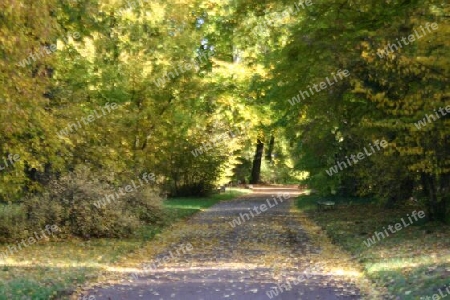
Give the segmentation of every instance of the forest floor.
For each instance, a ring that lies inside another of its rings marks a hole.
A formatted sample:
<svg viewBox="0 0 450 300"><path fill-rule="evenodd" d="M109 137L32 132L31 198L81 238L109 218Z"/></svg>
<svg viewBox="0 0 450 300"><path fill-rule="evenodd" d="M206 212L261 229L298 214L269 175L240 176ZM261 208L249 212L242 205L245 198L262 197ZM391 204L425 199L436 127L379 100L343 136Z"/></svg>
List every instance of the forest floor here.
<svg viewBox="0 0 450 300"><path fill-rule="evenodd" d="M411 300L422 299L439 299L450 294L450 226L437 222L427 222L426 212L424 218L417 217L417 212L423 210L423 205L416 201L410 201L403 206L392 209L387 209L372 199L337 197L329 197L325 199L317 195L302 195L297 201L297 207L306 215L324 230L333 242L349 252L364 269L364 274L369 277L376 286L385 288L393 299ZM328 200L336 203L336 209L318 212L316 203L319 200ZM368 239L372 239L376 243L369 243Z"/></svg>
<svg viewBox="0 0 450 300"><path fill-rule="evenodd" d="M295 198L300 193L298 189L275 188L260 188L254 190L253 194L242 196L234 200L221 202L187 220L175 224L150 241L145 246L121 259L104 275L102 280L78 292L73 299L167 299L199 300L216 299L361 299L363 294L372 299L381 299L380 292L373 288L371 282L364 277L360 265L349 255L331 242L324 231L306 218L295 206Z"/></svg>

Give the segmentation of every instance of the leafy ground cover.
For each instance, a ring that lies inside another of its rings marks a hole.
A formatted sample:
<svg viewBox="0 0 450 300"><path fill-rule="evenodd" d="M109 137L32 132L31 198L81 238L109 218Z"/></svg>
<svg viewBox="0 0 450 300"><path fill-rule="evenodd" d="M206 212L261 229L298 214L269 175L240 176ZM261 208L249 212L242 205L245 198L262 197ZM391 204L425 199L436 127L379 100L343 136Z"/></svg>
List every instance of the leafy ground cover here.
<svg viewBox="0 0 450 300"><path fill-rule="evenodd" d="M57 236L50 241L37 243L26 247L3 260L0 259L0 300L13 299L61 299L67 297L78 287L89 281L96 281L106 272L113 270L113 265L123 258L130 254L138 251L150 240L175 223L187 217L220 201L231 199L249 192L248 190L232 189L224 193L202 198L184 198L166 199L165 204L168 213L167 222L159 227L151 226L144 226L131 237L126 239L97 239L83 240L66 236ZM6 251L7 247L16 245L14 243L0 245L1 251Z"/></svg>
<svg viewBox="0 0 450 300"><path fill-rule="evenodd" d="M361 294L375 295L360 287L362 279L359 265L351 260L350 256L339 247L332 244L327 236L315 227L310 226L301 213L295 208L293 199L276 204L260 214L256 213L242 224L234 227L229 222L239 217L253 207L268 203L267 199L281 191L279 187L272 190L267 187L256 191L254 195L242 197L234 201L224 201L196 215L185 223L179 223L147 244L145 248L121 261L116 267L123 270L121 278L113 278L85 288L82 292L87 297L94 296L98 299L184 299L188 300L209 299L225 299L242 300L275 298L290 299L360 299ZM180 255L176 255L151 270L144 270L144 266L172 251L180 244L192 244L191 251ZM298 194L298 190L289 187L285 192ZM285 283L293 288L278 288ZM138 278L133 278L132 273L136 274ZM295 283L294 278L301 278ZM332 259L325 262L326 257Z"/></svg>
<svg viewBox="0 0 450 300"><path fill-rule="evenodd" d="M449 227L441 223L427 222L425 218L414 223L378 241L369 247L364 242L373 236L375 232L381 232L390 225L401 223L402 217L408 225L407 216L414 210L418 211L422 209L417 203L411 203L400 208L388 210L368 199L329 197L325 200L336 201L336 210L318 211L316 201L325 199L317 195L301 195L297 201L297 207L320 226L325 231L332 241L351 253L354 259L362 265L365 273L377 286L386 288L395 299L420 299L420 297L432 296L439 293L440 288L443 292L446 286L450 284L450 234Z"/></svg>

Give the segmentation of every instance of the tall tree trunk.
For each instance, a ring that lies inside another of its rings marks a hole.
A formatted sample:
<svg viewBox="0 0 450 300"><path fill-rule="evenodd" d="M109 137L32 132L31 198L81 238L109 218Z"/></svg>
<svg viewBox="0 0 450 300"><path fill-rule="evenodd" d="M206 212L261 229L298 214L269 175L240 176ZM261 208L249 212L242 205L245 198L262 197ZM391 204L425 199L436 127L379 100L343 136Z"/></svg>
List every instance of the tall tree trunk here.
<svg viewBox="0 0 450 300"><path fill-rule="evenodd" d="M263 144L259 138L257 141L256 150L253 162L252 173L250 183L255 184L259 183L260 181L260 175L262 158L264 146L264 142Z"/></svg>
<svg viewBox="0 0 450 300"><path fill-rule="evenodd" d="M274 148L274 143L275 137L272 135L270 140L268 148L266 152L266 159L268 162L272 162L272 155Z"/></svg>

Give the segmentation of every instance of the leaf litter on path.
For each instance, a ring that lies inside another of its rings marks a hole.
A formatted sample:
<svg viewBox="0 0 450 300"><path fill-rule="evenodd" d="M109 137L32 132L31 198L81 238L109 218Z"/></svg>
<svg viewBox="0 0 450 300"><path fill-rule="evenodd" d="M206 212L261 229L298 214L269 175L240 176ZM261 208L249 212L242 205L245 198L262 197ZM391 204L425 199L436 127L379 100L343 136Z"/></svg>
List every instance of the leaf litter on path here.
<svg viewBox="0 0 450 300"><path fill-rule="evenodd" d="M233 201L219 203L210 209L199 213L189 220L179 222L159 235L140 249L124 257L104 274L102 281L111 283L110 287L104 287L103 284L92 285L87 294L95 295L97 299L139 299L158 294L159 299L219 299L223 298L238 299L266 299L268 290L288 282L293 283L295 279L304 278L298 285L291 284L291 289L282 292L283 299L361 299L360 291L373 299L377 299L379 292L373 289L370 283L362 277L361 271L349 255L331 243L323 231L295 209L291 198L235 227L230 226L230 222L256 205L261 205L270 194L244 196ZM141 266L159 257L164 257L178 245L183 243L192 243L193 250L165 260L159 267L144 273ZM140 276L135 280L130 279L130 272L136 272Z"/></svg>

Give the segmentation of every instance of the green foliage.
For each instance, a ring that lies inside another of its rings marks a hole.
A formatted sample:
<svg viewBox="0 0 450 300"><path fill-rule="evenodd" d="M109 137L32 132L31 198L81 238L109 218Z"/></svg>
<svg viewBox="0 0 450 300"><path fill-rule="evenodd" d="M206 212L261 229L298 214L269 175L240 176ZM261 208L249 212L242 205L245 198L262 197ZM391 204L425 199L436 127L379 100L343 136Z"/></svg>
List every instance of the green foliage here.
<svg viewBox="0 0 450 300"><path fill-rule="evenodd" d="M25 207L23 204L10 204L6 205L0 205L0 218L2 221L0 224L0 242L4 242L28 237L27 234L28 225Z"/></svg>
<svg viewBox="0 0 450 300"><path fill-rule="evenodd" d="M262 182L290 182L298 180L302 171L309 173L308 184L322 194L375 195L383 202L397 205L415 194L428 199L427 210L438 219L448 217L450 188L449 131L449 120L446 116L418 130L413 124L439 108L450 105L448 89L450 64L447 56L449 43L448 4L435 1L409 1L369 2L361 0L339 3L327 0L317 1L307 8L294 11L294 3L272 0L256 4L245 0L225 2L187 0L177 4L161 0L129 2L125 1L77 1L74 5L55 0L24 4L6 0L0 4L2 33L10 39L0 39L0 78L5 84L0 87L0 159L12 154L20 155L20 161L0 173L0 202L17 201L26 193L41 193L49 180L85 164L95 172L116 173L116 181L127 181L129 175L151 170L157 175L159 185L173 195L206 195L219 183L248 179L256 139L264 141L266 158L276 153L274 160L262 161ZM324 172L350 154L359 153L367 144L383 138L389 142L389 148L331 177ZM378 54L388 45L420 29L428 22L436 22L440 29L382 58ZM292 106L288 100L339 70L349 70L350 76ZM117 103L117 109L62 136L60 131L102 109L107 103ZM191 152L235 129L243 133L218 145L203 155L193 156ZM29 57L50 44L57 44L57 52L34 59ZM138 220L159 222L147 213L147 204L139 202ZM56 204L52 209L36 219L54 217L64 210ZM93 213L92 207L73 209L82 216ZM270 137L275 137L275 148L269 150ZM66 39L73 32L79 33L80 38ZM97 192L85 198L96 197L104 187L98 187ZM78 235L90 231L86 226Z"/></svg>
<svg viewBox="0 0 450 300"><path fill-rule="evenodd" d="M0 283L0 297L6 297L3 299L9 299L13 298L20 299L29 299L28 297L39 299L51 299L55 292L62 288L60 284L56 285L43 286L37 281L33 280L29 280L21 278L11 280L8 284ZM17 297L22 297L18 298Z"/></svg>
<svg viewBox="0 0 450 300"><path fill-rule="evenodd" d="M383 203L396 204L406 201L413 193L421 190L428 200L427 210L435 217L441 219L449 212L447 196L450 192L448 142L448 117L443 117L418 131L414 124L435 110L449 105L448 89L449 59L441 54L448 51L448 33L450 28L447 16L450 6L432 1L392 1L388 3L360 1L336 4L332 1L320 1L297 13L299 17L277 20L285 25L264 29L271 34L277 35L278 45L272 47L273 52L255 51L260 63L267 62L270 69L263 84L253 85L251 93L262 95L263 101L276 119L275 124L285 127L286 136L292 143L296 169L307 171L310 175L308 182L310 186L325 195L335 193L349 195L376 195ZM348 156L362 151L368 144L381 139L388 140L389 146L385 151L373 155L332 176L328 176L325 171ZM421 29L426 23L437 22L439 30L427 32L426 36L382 58L378 55L386 46ZM349 71L350 76L319 92L312 93L295 105L291 105L288 100L329 77L339 69ZM238 14L252 19L252 24L263 20L267 14L288 9L284 1L270 1L257 8L262 11L256 14L254 9L246 8ZM241 26L248 30L252 27L242 21ZM262 32L253 41L264 40Z"/></svg>

